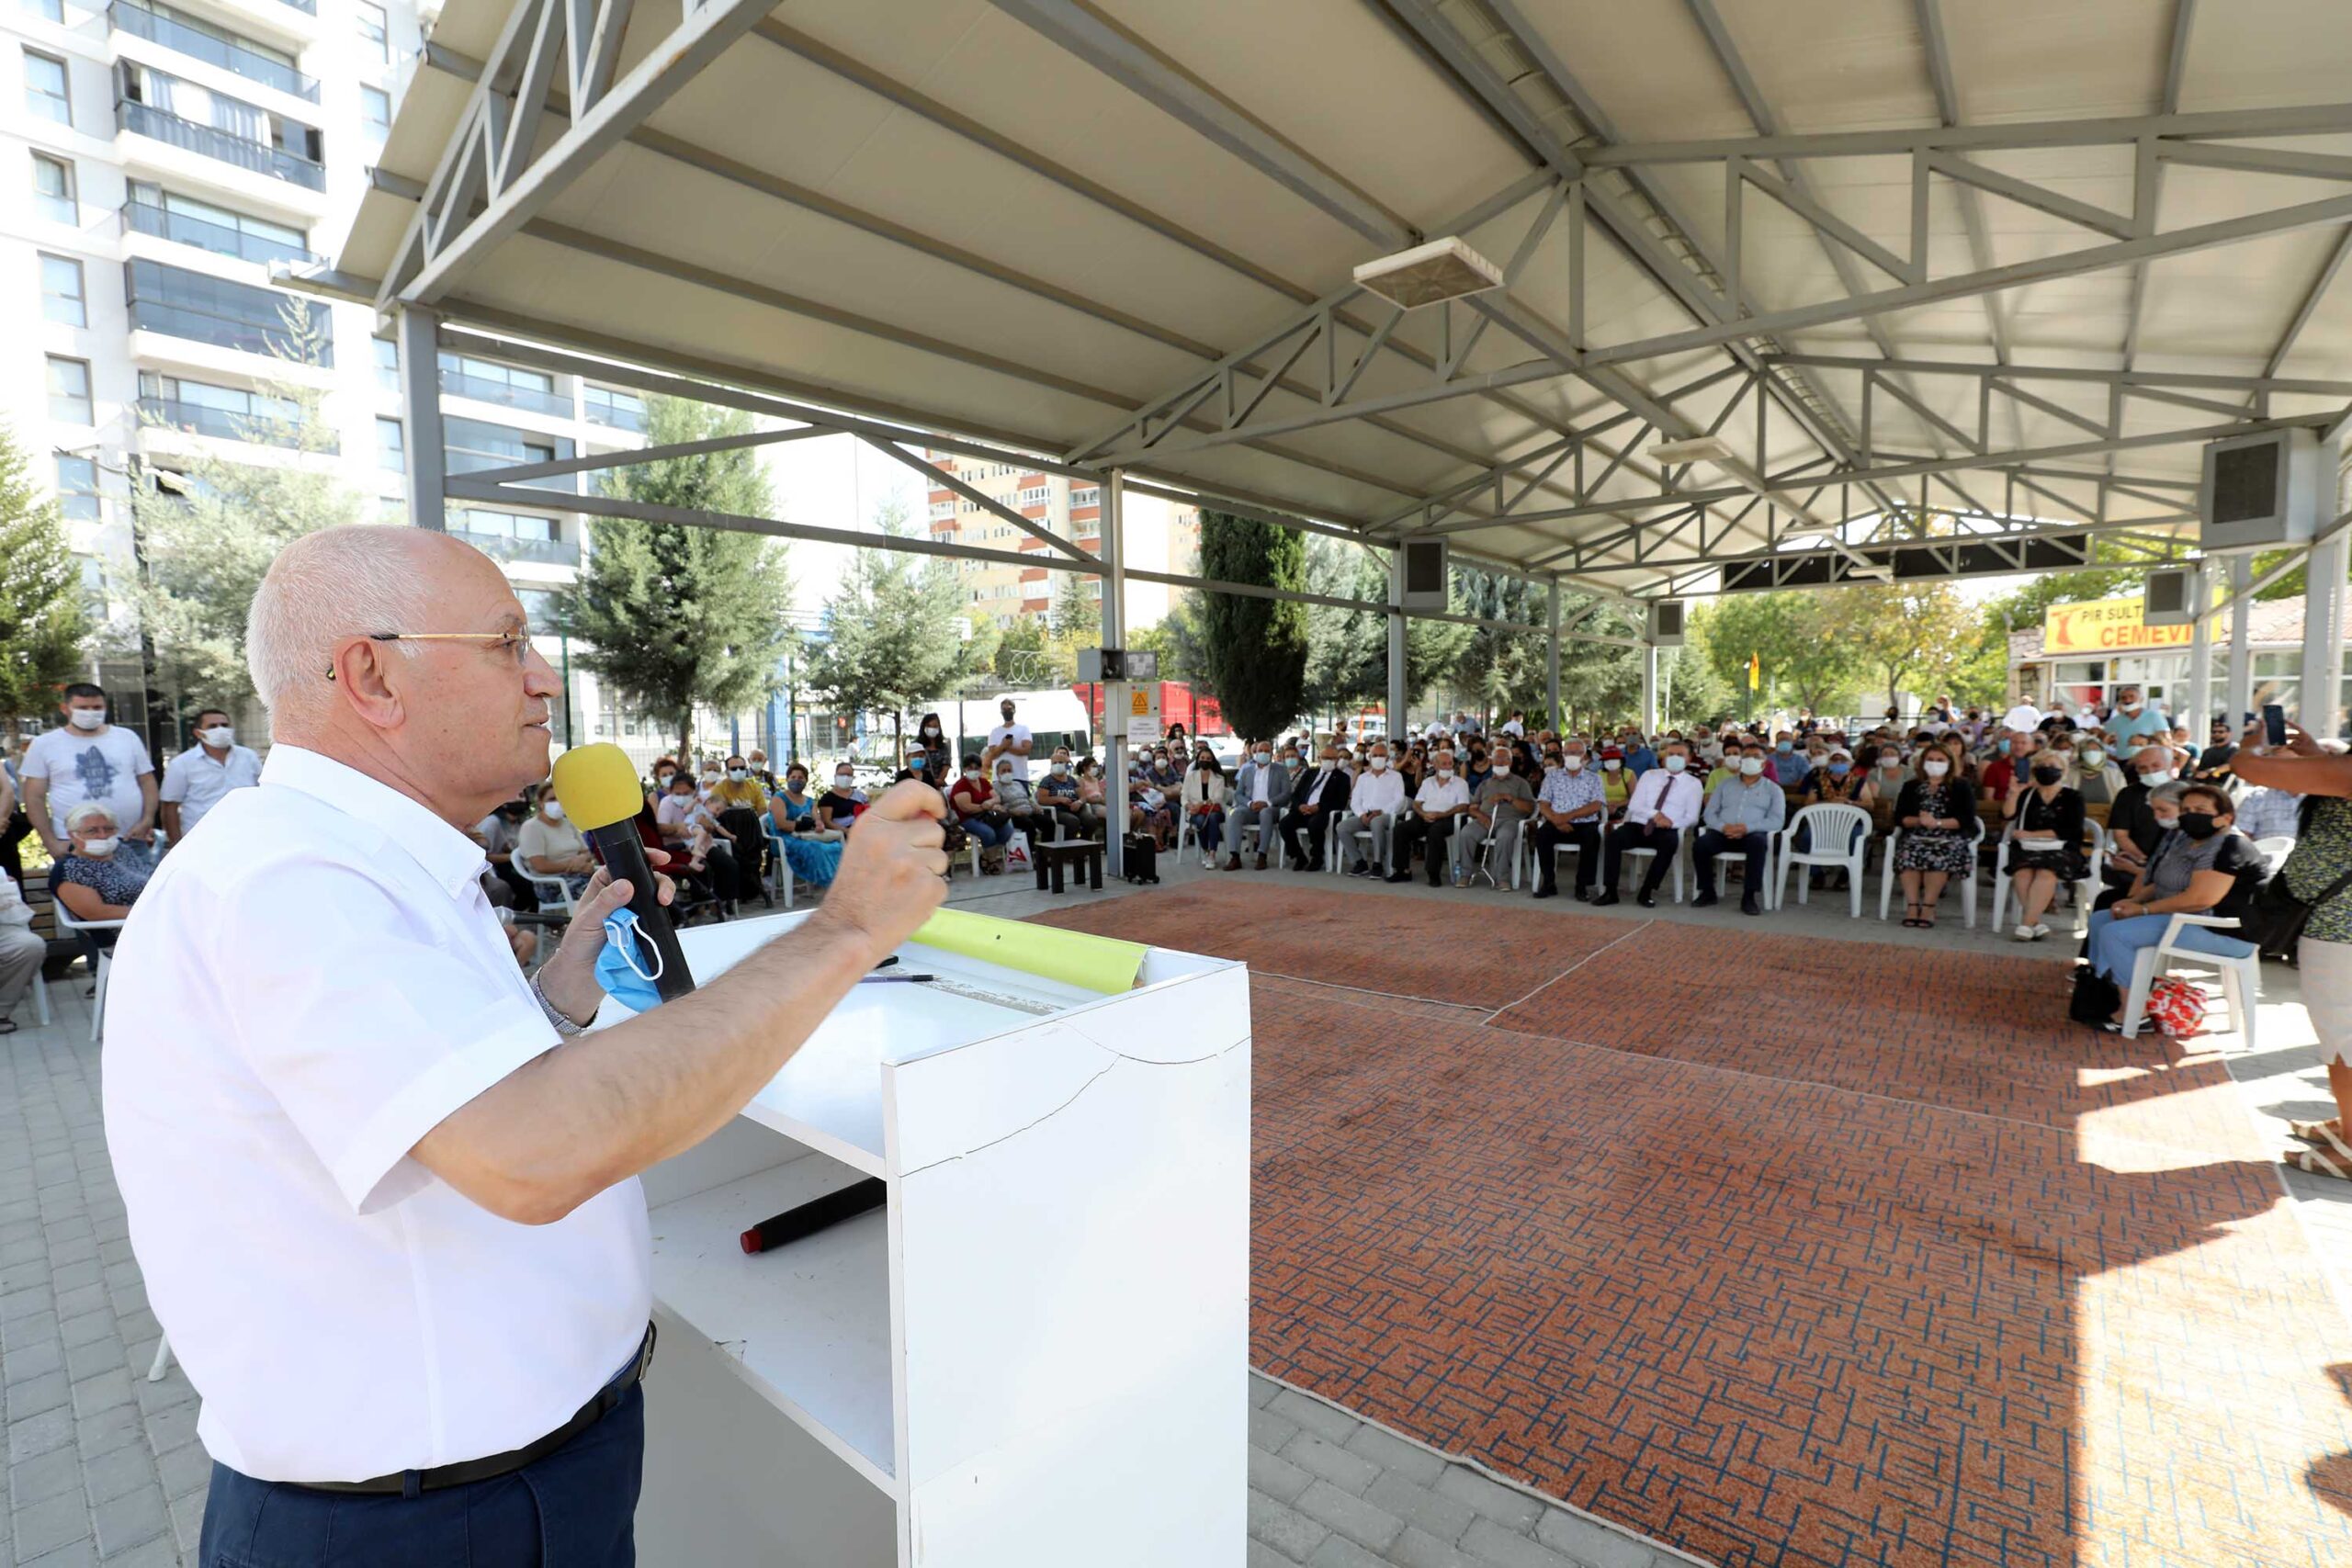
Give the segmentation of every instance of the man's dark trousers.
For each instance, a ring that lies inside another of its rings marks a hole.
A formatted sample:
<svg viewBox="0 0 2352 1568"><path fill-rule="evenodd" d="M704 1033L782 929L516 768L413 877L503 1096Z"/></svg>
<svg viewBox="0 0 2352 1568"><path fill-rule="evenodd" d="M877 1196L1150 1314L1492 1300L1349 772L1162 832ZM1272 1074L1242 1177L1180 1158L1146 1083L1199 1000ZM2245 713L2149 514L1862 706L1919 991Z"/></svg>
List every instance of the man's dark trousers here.
<svg viewBox="0 0 2352 1568"><path fill-rule="evenodd" d="M1666 878L1679 845L1679 829L1652 824L1626 822L1612 829L1608 837L1604 877L1605 887L1612 892L1619 888L1622 856L1627 849L1647 849L1656 851L1640 888L1644 893L1654 893Z"/></svg>
<svg viewBox="0 0 2352 1568"><path fill-rule="evenodd" d="M202 1568L288 1568L331 1562L339 1568L634 1568L633 1520L640 1489L644 1438L643 1385L633 1385L605 1417L550 1455L510 1474L415 1496L336 1494L254 1480L216 1463L205 1507L198 1560Z"/></svg>
<svg viewBox="0 0 2352 1568"><path fill-rule="evenodd" d="M1698 890L1701 895L1713 895L1715 890L1715 857L1727 852L1744 856L1746 866L1743 886L1747 896L1762 897L1768 877L1770 835L1752 829L1740 839L1732 839L1719 829L1708 829L1701 832L1694 844L1693 852Z"/></svg>
<svg viewBox="0 0 2352 1568"><path fill-rule="evenodd" d="M1573 844L1577 852L1574 886L1581 893L1593 886L1601 852L1601 823L1598 816L1580 818L1562 829L1539 816L1533 829L1537 860L1537 887L1545 890L1555 890L1555 852L1558 845Z"/></svg>

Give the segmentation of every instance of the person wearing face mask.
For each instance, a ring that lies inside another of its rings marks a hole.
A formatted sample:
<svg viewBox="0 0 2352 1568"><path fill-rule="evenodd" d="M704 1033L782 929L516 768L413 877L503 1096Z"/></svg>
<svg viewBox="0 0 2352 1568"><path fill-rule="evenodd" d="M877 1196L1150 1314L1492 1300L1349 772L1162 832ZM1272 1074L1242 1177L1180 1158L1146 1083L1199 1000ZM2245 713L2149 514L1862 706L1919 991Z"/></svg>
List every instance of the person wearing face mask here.
<svg viewBox="0 0 2352 1568"><path fill-rule="evenodd" d="M1469 809L1470 795L1458 770L1456 754L1450 747L1440 747L1432 756L1430 771L1415 795L1409 811L1400 818L1394 840L1395 867L1385 879L1391 883L1409 882L1412 850L1422 844L1430 886L1442 886L1439 865L1442 852L1451 863L1453 885L1459 887L1466 881L1460 865L1454 835L1459 818Z"/></svg>
<svg viewBox="0 0 2352 1568"><path fill-rule="evenodd" d="M1049 813L1060 837L1067 839L1093 838L1102 820L1099 809L1087 807L1081 797L1080 784L1068 747L1057 747L1052 751L1046 775L1035 785L1035 797L1041 810Z"/></svg>
<svg viewBox="0 0 2352 1568"><path fill-rule="evenodd" d="M779 840L778 845L790 874L799 881L820 888L829 886L837 873L842 851L842 833L819 827L816 801L808 794L808 769L796 763L787 768L781 788L769 797L768 816Z"/></svg>
<svg viewBox="0 0 2352 1568"><path fill-rule="evenodd" d="M1635 899L1642 908L1655 908L1655 892L1669 871L1682 834L1697 821L1703 802L1699 780L1689 773L1688 748L1681 742L1669 741L1659 765L1636 779L1623 823L1609 833L1606 841L1603 892L1593 901L1596 908L1617 905L1623 856L1627 850L1645 849L1652 851L1649 866Z"/></svg>
<svg viewBox="0 0 2352 1568"><path fill-rule="evenodd" d="M1351 788L1347 818L1340 826L1340 847L1351 857L1348 874L1358 877L1384 874L1393 865L1392 840L1396 819L1407 803L1403 779L1391 770L1391 754L1386 743L1377 743L1372 748L1365 770L1357 776ZM1355 835L1360 832L1369 836L1373 857L1369 864L1361 852Z"/></svg>
<svg viewBox="0 0 2352 1568"><path fill-rule="evenodd" d="M748 755L749 777L759 782L772 795L778 787L778 782L768 767L765 753L755 748Z"/></svg>
<svg viewBox="0 0 2352 1568"><path fill-rule="evenodd" d="M1317 766L1294 782L1291 807L1281 818L1280 830L1289 867L1295 871L1322 872L1325 868L1327 845L1333 818L1346 814L1354 780L1335 743L1322 746Z"/></svg>
<svg viewBox="0 0 2352 1568"><path fill-rule="evenodd" d="M2096 737L2086 737L2077 744L2074 755L2075 768L2075 785L2082 794L2086 808L2102 807L2111 808L2130 782L2103 741ZM2100 813L2094 811L2090 814L2097 818Z"/></svg>
<svg viewBox="0 0 2352 1568"><path fill-rule="evenodd" d="M657 759L650 771L652 783L647 793L647 803L650 809L658 810L660 800L668 795L671 787L671 780L679 769L675 760L666 755Z"/></svg>
<svg viewBox="0 0 2352 1568"><path fill-rule="evenodd" d="M681 770L671 776L671 790L657 802L654 813L667 851L681 858L688 874L707 880L723 912L730 915L740 896L738 868L728 832L697 793L694 776Z"/></svg>
<svg viewBox="0 0 2352 1568"><path fill-rule="evenodd" d="M1590 902L1598 875L1609 806L1605 779L1618 779L1623 795L1623 766L1605 769L1597 777L1584 742L1572 740L1564 746L1556 766L1547 769L1532 802L1535 885L1532 897L1555 897L1558 848L1571 845L1577 852L1574 896L1577 902Z"/></svg>
<svg viewBox="0 0 2352 1568"><path fill-rule="evenodd" d="M122 863L152 867L159 787L146 747L136 732L107 723L108 703L103 689L85 682L66 685L60 705L65 726L45 731L28 744L17 766L25 809L53 860L62 856L68 848L66 819L73 807L91 801L106 806L124 845L116 852Z"/></svg>
<svg viewBox="0 0 2352 1568"><path fill-rule="evenodd" d="M948 791L948 804L966 833L982 846L981 867L983 874L1001 874L1004 869L1002 850L1012 832L1011 819L996 801L993 789L988 782L978 753L962 758L960 775Z"/></svg>
<svg viewBox="0 0 2352 1568"><path fill-rule="evenodd" d="M67 851L53 865L51 875L51 893L81 921L110 921L125 919L151 876L145 863L122 855L119 821L102 802L85 801L74 807L67 816ZM95 972L97 952L114 946L116 931L79 932Z"/></svg>
<svg viewBox="0 0 2352 1568"><path fill-rule="evenodd" d="M1274 840L1293 794L1290 772L1275 764L1272 743L1261 739L1250 746L1248 761L1236 772L1228 828L1230 836L1224 870L1239 871L1242 833L1254 827L1259 830L1255 869L1267 870L1269 847Z"/></svg>
<svg viewBox="0 0 2352 1568"><path fill-rule="evenodd" d="M1745 863L1741 913L1758 917L1763 911L1758 896L1770 863L1771 841L1785 825L1786 797L1781 787L1764 777L1766 759L1761 742L1751 740L1742 748L1736 777L1706 795L1702 815L1703 829L1694 842L1692 852L1698 890L1693 908L1709 908L1719 902L1714 887L1715 858L1727 852L1741 854Z"/></svg>
<svg viewBox="0 0 2352 1568"><path fill-rule="evenodd" d="M1765 759L1768 764L1766 776L1784 790L1801 789L1813 766L1811 759L1796 747L1794 737L1786 731L1776 736L1773 750Z"/></svg>
<svg viewBox="0 0 2352 1568"><path fill-rule="evenodd" d="M1867 781L1865 772L1856 767L1851 754L1841 747L1824 751L1821 764L1811 771L1799 798L1799 807L1819 804L1860 805L1859 797ZM1845 887L1849 874L1841 867L1833 872L1826 868L1814 868L1810 874L1811 886L1817 890L1833 886ZM1812 823L1798 826L1792 847L1797 854L1812 852Z"/></svg>
<svg viewBox="0 0 2352 1568"><path fill-rule="evenodd" d="M177 843L232 790L259 785L261 764L256 752L237 744L228 713L214 707L198 712L193 724L198 745L175 755L165 767L159 792L161 825L169 842Z"/></svg>
<svg viewBox="0 0 2352 1568"><path fill-rule="evenodd" d="M597 866L579 829L568 820L552 787L541 790L536 810L519 825L514 841L514 863L526 876L560 878L570 897L576 899L582 897Z"/></svg>
<svg viewBox="0 0 2352 1568"><path fill-rule="evenodd" d="M983 765L993 771L995 761L1001 757L1012 761L1015 780L1026 784L1030 782L1029 761L1035 744L1030 728L1015 721L1016 705L1012 698L1004 698L1000 705L1001 722L991 729L982 754Z"/></svg>
<svg viewBox="0 0 2352 1568"><path fill-rule="evenodd" d="M1622 819L1624 808L1629 800L1634 780L1626 769L1621 750L1613 745L1601 748L1598 753L1599 775L1610 825ZM1546 765L1556 765L1557 759ZM1592 754L1588 747L1588 757ZM1594 765L1589 761L1588 767Z"/></svg>
<svg viewBox="0 0 2352 1568"><path fill-rule="evenodd" d="M1907 780L1894 793L1894 819L1901 833L1894 863L1906 895L1905 927L1931 930L1937 923L1937 909L1946 884L1951 878L1973 875L1973 840L1977 829L1976 799L1946 750L1939 748L1921 753L1917 776Z"/></svg>
<svg viewBox="0 0 2352 1568"><path fill-rule="evenodd" d="M2113 707L2107 716L2107 727L2125 746L2136 741L2168 742L2173 722L2159 705L2144 702L2139 686L2125 685L2118 688Z"/></svg>
<svg viewBox="0 0 2352 1568"><path fill-rule="evenodd" d="M1484 782L1472 791L1469 809L1458 817L1454 841L1459 847L1459 861L1472 877L1485 874L1490 886L1500 887L1498 866L1515 867L1521 829L1535 807L1533 783L1518 773L1515 758L1509 746L1498 744L1489 753L1489 769ZM1494 860L1481 865L1480 847L1491 838L1498 847Z"/></svg>
<svg viewBox="0 0 2352 1568"><path fill-rule="evenodd" d="M1015 776L1013 759L1000 756L994 763L991 785L995 798L1012 827L1027 835L1032 840L1042 841L1050 836L1047 830L1052 825L1051 816L1039 806L1028 784Z"/></svg>
<svg viewBox="0 0 2352 1568"><path fill-rule="evenodd" d="M831 776L831 788L817 799L815 810L820 830L847 834L868 804L865 795L854 787L854 773L849 761L844 759L835 769Z"/></svg>
<svg viewBox="0 0 2352 1568"><path fill-rule="evenodd" d="M765 890L768 872L766 835L760 820L767 807L768 790L753 777L746 759L740 753L728 757L723 775L706 792L705 800L720 823L733 837L733 844L750 876L757 880L763 904L772 903Z"/></svg>
<svg viewBox="0 0 2352 1568"><path fill-rule="evenodd" d="M2019 922L2014 934L2018 941L2039 941L2051 933L2042 919L2061 884L2078 882L2086 874L2081 846L2086 820L2081 793L2064 784L2067 771L2063 754L2050 750L2026 759L2030 775L2014 781L2004 811L2012 829L2007 859Z"/></svg>
<svg viewBox="0 0 2352 1568"><path fill-rule="evenodd" d="M938 760L935 771L944 773L952 755L939 714L933 712L922 715L918 722L917 738L929 754Z"/></svg>
<svg viewBox="0 0 2352 1568"><path fill-rule="evenodd" d="M1198 746L1182 784L1180 803L1184 821L1202 852L1203 869L1214 868L1216 853L1222 842L1226 815L1227 782L1223 768L1208 745ZM1297 863L1297 845L1292 840L1289 844L1293 864Z"/></svg>
<svg viewBox="0 0 2352 1568"><path fill-rule="evenodd" d="M2103 880L2118 893L2127 890L2143 871L2162 835L2154 818L2153 793L2173 784L2172 759L2167 750L2153 745L2141 748L2130 757L2127 785L2115 795L2107 822L2109 842Z"/></svg>
<svg viewBox="0 0 2352 1568"><path fill-rule="evenodd" d="M2087 948L2090 973L2109 983L2115 994L2106 1028L2120 1030L2124 998L2139 951L2162 940L2175 914L2208 914L2225 919L2243 918L2267 870L2261 855L2234 827L2232 801L2218 784L2189 784L2180 794L2177 827L2165 835L2143 873L2121 899L2091 915ZM2173 945L2219 956L2242 957L2253 953L2253 945L2229 931L2190 926L2173 939Z"/></svg>

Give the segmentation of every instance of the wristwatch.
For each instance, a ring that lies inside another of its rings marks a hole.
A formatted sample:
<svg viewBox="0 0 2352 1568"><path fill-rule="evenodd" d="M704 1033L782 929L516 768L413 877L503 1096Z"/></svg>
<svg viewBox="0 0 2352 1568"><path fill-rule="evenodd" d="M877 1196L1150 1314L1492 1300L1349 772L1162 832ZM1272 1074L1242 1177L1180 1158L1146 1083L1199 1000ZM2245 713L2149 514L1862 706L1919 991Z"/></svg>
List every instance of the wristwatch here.
<svg viewBox="0 0 2352 1568"><path fill-rule="evenodd" d="M589 1024L593 1024L595 1015L593 1010L588 1024L576 1023L554 1005L544 994L538 975L535 974L531 976L529 987L532 997L548 1021L561 1036L568 1039L582 1033Z"/></svg>

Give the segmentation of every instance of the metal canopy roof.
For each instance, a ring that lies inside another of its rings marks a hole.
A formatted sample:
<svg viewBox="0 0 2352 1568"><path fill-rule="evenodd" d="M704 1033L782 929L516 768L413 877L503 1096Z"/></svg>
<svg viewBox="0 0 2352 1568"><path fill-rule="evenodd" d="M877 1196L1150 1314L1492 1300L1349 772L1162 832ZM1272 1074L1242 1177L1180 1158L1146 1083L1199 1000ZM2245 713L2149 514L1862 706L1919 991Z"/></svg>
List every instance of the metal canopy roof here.
<svg viewBox="0 0 2352 1568"><path fill-rule="evenodd" d="M2352 287L2330 290L2352 237L2351 9L2334 0L448 0L336 267L339 286L482 329L1128 472L1385 539L1439 533L1483 558L1621 595L1740 584L1838 580L1898 537L1981 536L1901 568L1929 571L2071 563L2095 530L2165 553L2193 512L2199 441L2273 421L2332 423L2352 396ZM1505 270L1503 288L1404 313L1350 281L1361 263L1452 234Z"/></svg>

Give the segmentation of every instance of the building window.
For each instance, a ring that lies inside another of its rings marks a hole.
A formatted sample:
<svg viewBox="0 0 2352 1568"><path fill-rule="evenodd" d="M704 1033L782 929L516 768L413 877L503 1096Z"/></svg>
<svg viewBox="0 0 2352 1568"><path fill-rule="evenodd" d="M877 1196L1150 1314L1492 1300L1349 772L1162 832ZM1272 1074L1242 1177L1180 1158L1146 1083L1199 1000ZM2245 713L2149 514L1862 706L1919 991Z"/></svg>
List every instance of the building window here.
<svg viewBox="0 0 2352 1568"><path fill-rule="evenodd" d="M570 399L557 394L552 376L471 356L443 352L438 358L440 385L445 393L567 417L571 414Z"/></svg>
<svg viewBox="0 0 2352 1568"><path fill-rule="evenodd" d="M266 265L279 260L304 262L311 260L304 231L185 196L150 183L135 182L130 186L130 202L125 210L127 223L132 230L220 254Z"/></svg>
<svg viewBox="0 0 2352 1568"><path fill-rule="evenodd" d="M381 389L397 392L400 389L399 354L396 341L390 338L374 338L372 345L377 383Z"/></svg>
<svg viewBox="0 0 2352 1568"><path fill-rule="evenodd" d="M21 0L26 10L50 22L62 25L63 21L62 0Z"/></svg>
<svg viewBox="0 0 2352 1568"><path fill-rule="evenodd" d="M389 63L392 58L389 39L386 13L383 7L368 0L356 0L356 11L358 30L363 39L369 40L378 59Z"/></svg>
<svg viewBox="0 0 2352 1568"><path fill-rule="evenodd" d="M391 105L389 93L363 84L360 88L360 97L363 113L363 125L368 133L379 141L388 136L391 119Z"/></svg>
<svg viewBox="0 0 2352 1568"><path fill-rule="evenodd" d="M40 256L44 319L79 328L88 325L83 265L77 260L44 254Z"/></svg>
<svg viewBox="0 0 2352 1568"><path fill-rule="evenodd" d="M69 520L94 521L99 517L99 498L96 463L93 458L59 453L56 457L56 487L62 515Z"/></svg>
<svg viewBox="0 0 2352 1568"><path fill-rule="evenodd" d="M33 184L37 210L43 218L70 225L79 223L73 165L65 161L37 152L32 154Z"/></svg>
<svg viewBox="0 0 2352 1568"><path fill-rule="evenodd" d="M130 327L261 355L288 356L297 352L311 355L321 367L333 366L332 319L324 304L303 301L273 288L240 283L136 257L126 266L126 301ZM300 344L289 335L288 317L308 321L312 340Z"/></svg>
<svg viewBox="0 0 2352 1568"><path fill-rule="evenodd" d="M582 387L583 413L590 423L642 434L646 428L645 405L641 397L627 391L589 384Z"/></svg>
<svg viewBox="0 0 2352 1568"><path fill-rule="evenodd" d="M180 430L218 439L290 447L300 445L303 409L293 400L237 388L225 387L151 372L140 373L140 418L149 425Z"/></svg>
<svg viewBox="0 0 2352 1568"><path fill-rule="evenodd" d="M377 439L379 467L391 471L405 471L403 428L401 420L379 416L376 421Z"/></svg>
<svg viewBox="0 0 2352 1568"><path fill-rule="evenodd" d="M28 107L34 116L70 126L72 122L70 90L66 65L62 60L28 50L23 55Z"/></svg>
<svg viewBox="0 0 2352 1568"><path fill-rule="evenodd" d="M50 417L53 420L85 425L94 424L90 373L88 362L51 355L47 358L47 369Z"/></svg>

